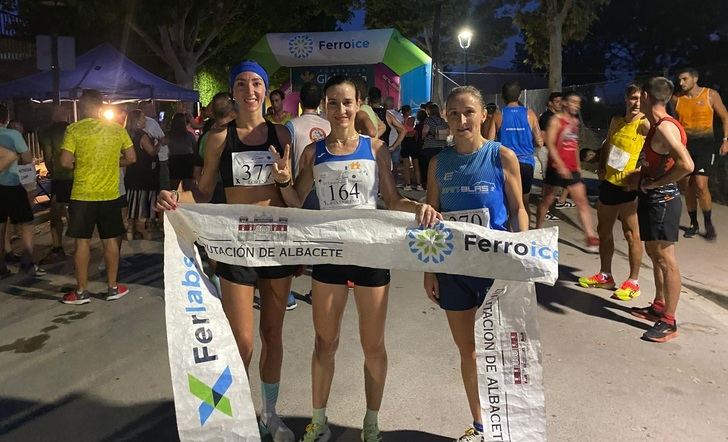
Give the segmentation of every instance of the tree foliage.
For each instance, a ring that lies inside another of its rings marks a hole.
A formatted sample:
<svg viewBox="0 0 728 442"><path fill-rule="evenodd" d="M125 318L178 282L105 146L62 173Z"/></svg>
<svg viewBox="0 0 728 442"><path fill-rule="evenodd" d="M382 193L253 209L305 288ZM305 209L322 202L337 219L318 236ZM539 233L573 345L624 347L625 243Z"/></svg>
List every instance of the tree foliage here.
<svg viewBox="0 0 728 442"><path fill-rule="evenodd" d="M429 54L433 55L433 26L436 3L442 3L442 11L440 31L440 65L462 63L462 51L458 43L457 35L462 28L467 26L474 32L469 54L470 58L474 64L484 63L502 53L505 47L505 40L516 32L511 18L500 14L494 1L448 0L424 0L401 2L386 0L367 0L365 23L368 28L395 28Z"/></svg>

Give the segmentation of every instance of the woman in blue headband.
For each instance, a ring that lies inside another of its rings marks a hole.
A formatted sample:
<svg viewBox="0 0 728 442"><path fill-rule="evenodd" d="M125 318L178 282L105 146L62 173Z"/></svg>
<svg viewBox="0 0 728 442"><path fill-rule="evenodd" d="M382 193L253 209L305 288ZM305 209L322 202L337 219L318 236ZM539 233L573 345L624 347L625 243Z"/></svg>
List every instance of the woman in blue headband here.
<svg viewBox="0 0 728 442"><path fill-rule="evenodd" d="M238 105L238 117L225 128L211 131L205 142L204 166L197 186L190 191L161 191L158 197L157 210L175 210L177 203L210 202L219 172L222 178L227 204L249 204L286 207L279 190L274 181L271 169L273 162L268 150L271 145L282 153L284 146L291 143L289 131L283 126L265 121L262 110L269 83L267 72L257 63L249 60L232 67L230 74L230 85L233 97ZM282 327L293 276L298 266L279 266L255 268L217 263L215 274L219 276L222 295L222 304L238 346L239 351L247 370L252 357L253 345L253 304L254 288L258 287L261 297L260 326L262 344L260 370L262 389L261 426L270 433L275 442L293 442L296 438L275 412L283 356Z"/></svg>

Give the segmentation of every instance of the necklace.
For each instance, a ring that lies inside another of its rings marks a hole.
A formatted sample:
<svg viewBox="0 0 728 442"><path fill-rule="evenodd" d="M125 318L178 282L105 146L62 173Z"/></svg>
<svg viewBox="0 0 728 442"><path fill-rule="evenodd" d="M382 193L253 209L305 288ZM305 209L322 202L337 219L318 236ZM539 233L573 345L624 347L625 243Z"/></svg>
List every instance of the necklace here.
<svg viewBox="0 0 728 442"><path fill-rule="evenodd" d="M357 134L350 136L346 138L342 139L335 138L334 140L336 143L337 144L341 146L344 146L346 142L354 140L359 138L359 134L357 132Z"/></svg>

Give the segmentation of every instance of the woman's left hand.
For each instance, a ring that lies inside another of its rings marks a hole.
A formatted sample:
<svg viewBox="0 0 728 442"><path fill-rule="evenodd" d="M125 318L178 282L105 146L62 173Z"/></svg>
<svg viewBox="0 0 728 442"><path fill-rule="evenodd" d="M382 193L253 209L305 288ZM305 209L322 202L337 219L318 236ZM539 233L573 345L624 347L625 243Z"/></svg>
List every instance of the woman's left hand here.
<svg viewBox="0 0 728 442"><path fill-rule="evenodd" d="M421 203L419 206L418 212L416 214L416 219L419 225L426 227L431 227L439 221L443 220L442 214L437 211L430 205Z"/></svg>

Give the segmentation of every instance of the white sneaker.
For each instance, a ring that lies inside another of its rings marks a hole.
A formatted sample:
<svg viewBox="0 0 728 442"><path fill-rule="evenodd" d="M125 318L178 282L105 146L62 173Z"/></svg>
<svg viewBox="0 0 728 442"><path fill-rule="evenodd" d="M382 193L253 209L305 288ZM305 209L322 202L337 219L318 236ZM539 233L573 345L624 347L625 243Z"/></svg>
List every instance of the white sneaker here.
<svg viewBox="0 0 728 442"><path fill-rule="evenodd" d="M295 437L293 433L285 424L277 414L272 414L265 422L261 422L263 429L269 434L270 434L274 442L295 442Z"/></svg>
<svg viewBox="0 0 728 442"><path fill-rule="evenodd" d="M410 185L405 185L403 189L403 190L407 191L411 191L412 190L412 186Z"/></svg>
<svg viewBox="0 0 728 442"><path fill-rule="evenodd" d="M471 426L466 429L464 434L454 442L484 442L484 435Z"/></svg>
<svg viewBox="0 0 728 442"><path fill-rule="evenodd" d="M417 186L416 184L415 190L419 191L423 191L424 189L422 185L418 184Z"/></svg>

